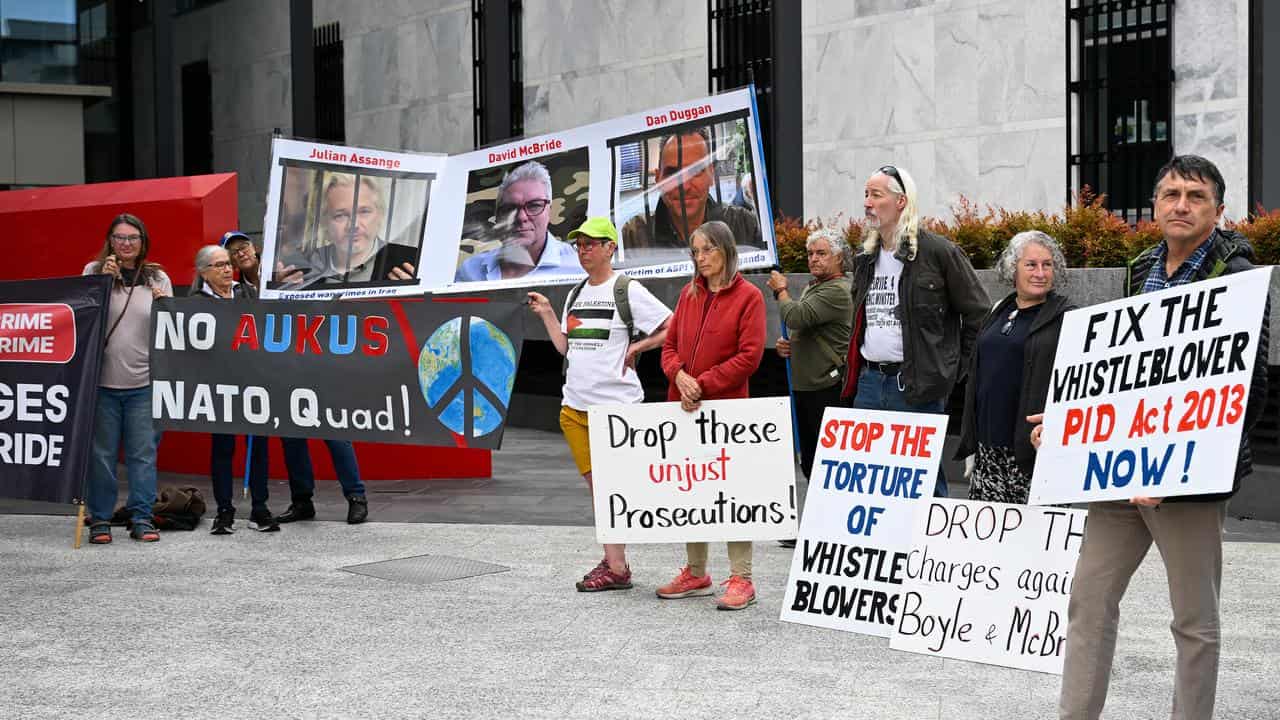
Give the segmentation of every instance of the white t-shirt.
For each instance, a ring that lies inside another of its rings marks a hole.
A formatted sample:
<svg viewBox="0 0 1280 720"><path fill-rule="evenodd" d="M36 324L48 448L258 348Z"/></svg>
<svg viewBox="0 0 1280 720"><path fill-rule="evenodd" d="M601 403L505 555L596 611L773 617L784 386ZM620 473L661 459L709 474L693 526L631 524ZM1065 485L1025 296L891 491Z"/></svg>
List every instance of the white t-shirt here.
<svg viewBox="0 0 1280 720"><path fill-rule="evenodd" d="M630 344L625 325L616 311L614 299L614 286L619 276L617 272L597 287L587 283L574 300L572 307L568 307L568 299L562 315L561 328L566 334L568 343L566 380L563 389L563 404L577 410L587 410L590 406L606 403L635 403L643 401L643 388L635 371L624 367L626 351ZM628 286L628 298L636 331L651 334L671 315L671 311L638 282L632 281Z"/></svg>
<svg viewBox="0 0 1280 720"><path fill-rule="evenodd" d="M901 362L903 357L902 326L895 312L899 302L898 285L904 265L890 252L882 249L879 253L873 280L865 301L866 317L866 328L861 353L865 359L875 362Z"/></svg>

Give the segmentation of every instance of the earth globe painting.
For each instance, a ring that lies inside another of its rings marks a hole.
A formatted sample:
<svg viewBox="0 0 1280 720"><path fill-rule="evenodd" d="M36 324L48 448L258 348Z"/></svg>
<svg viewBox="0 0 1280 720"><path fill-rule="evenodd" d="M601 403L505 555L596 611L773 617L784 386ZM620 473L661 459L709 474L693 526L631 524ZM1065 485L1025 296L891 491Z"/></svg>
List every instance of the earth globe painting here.
<svg viewBox="0 0 1280 720"><path fill-rule="evenodd" d="M513 388L516 370L516 350L510 338L497 326L479 317L463 316L442 324L430 336L421 349L418 360L418 373L421 390L432 412L446 428L463 437L480 437L501 429Z"/></svg>

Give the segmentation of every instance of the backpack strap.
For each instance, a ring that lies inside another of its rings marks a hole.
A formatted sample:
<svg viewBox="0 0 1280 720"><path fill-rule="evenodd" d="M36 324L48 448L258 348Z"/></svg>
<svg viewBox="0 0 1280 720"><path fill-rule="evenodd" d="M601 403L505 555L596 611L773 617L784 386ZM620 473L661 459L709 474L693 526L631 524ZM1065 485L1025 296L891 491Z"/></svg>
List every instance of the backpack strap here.
<svg viewBox="0 0 1280 720"><path fill-rule="evenodd" d="M621 320L627 329L627 336L629 341L634 340L637 335L634 323L634 318L630 306L628 289L631 279L628 275L620 272L614 286L614 293L615 307Z"/></svg>

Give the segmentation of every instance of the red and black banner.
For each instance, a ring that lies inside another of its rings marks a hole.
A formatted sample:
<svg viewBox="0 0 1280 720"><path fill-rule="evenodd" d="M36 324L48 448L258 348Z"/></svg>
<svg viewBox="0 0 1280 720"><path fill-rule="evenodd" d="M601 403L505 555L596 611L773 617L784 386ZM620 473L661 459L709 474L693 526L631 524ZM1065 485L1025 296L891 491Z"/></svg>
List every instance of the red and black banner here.
<svg viewBox="0 0 1280 720"><path fill-rule="evenodd" d="M469 303L414 300L370 301L269 301L186 298L157 300L153 317L151 352L153 415L159 428L186 431L267 435L494 449L500 445L523 338L522 306L512 303Z"/></svg>
<svg viewBox="0 0 1280 720"><path fill-rule="evenodd" d="M80 497L92 447L98 383L111 279L104 275L0 282L0 496L52 502L70 502Z"/></svg>

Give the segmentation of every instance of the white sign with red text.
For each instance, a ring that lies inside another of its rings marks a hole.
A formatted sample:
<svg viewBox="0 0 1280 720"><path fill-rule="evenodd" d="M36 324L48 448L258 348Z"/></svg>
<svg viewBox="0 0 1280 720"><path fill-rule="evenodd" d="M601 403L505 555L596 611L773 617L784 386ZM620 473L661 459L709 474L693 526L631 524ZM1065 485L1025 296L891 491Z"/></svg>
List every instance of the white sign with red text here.
<svg viewBox="0 0 1280 720"><path fill-rule="evenodd" d="M914 514L931 497L943 449L947 415L891 412L828 407L824 416L804 506L803 517L781 609L781 620L888 638L902 609L902 593Z"/></svg>
<svg viewBox="0 0 1280 720"><path fill-rule="evenodd" d="M703 401L695 412L685 412L678 402L598 405L588 409L597 538L602 543L660 543L702 541L772 540L795 537L797 519L790 407L787 397Z"/></svg>
<svg viewBox="0 0 1280 720"><path fill-rule="evenodd" d="M1028 503L1037 505L1226 492L1233 486L1240 441L1248 413L1262 411L1248 403L1270 281L1271 268L1262 268L1082 308L1065 314L1056 354Z"/></svg>

